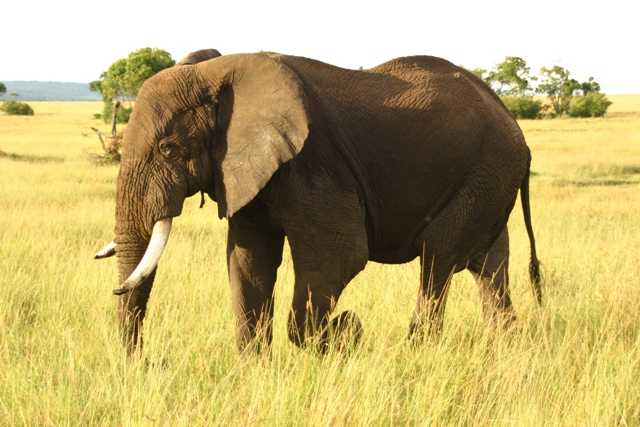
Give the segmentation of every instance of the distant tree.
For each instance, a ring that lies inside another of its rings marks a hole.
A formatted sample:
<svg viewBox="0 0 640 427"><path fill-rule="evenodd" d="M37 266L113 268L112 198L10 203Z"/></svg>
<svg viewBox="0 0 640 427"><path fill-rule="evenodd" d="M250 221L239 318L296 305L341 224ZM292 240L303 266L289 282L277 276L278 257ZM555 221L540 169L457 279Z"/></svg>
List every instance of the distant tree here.
<svg viewBox="0 0 640 427"><path fill-rule="evenodd" d="M524 96L532 89L529 79L535 80L535 78L531 78L529 74L530 69L522 58L517 57L507 56L504 62L498 64L489 72L487 76L483 78L492 88L498 95L507 95ZM483 69L476 69L478 73Z"/></svg>
<svg viewBox="0 0 640 427"><path fill-rule="evenodd" d="M516 119L537 119L541 117L543 108L542 103L525 94L532 89L528 81L529 73L529 69L526 65L526 62L520 58L514 57L507 57L503 63L497 64L495 68L489 72L484 68L465 69L487 83L499 96L509 111L513 114Z"/></svg>
<svg viewBox="0 0 640 427"><path fill-rule="evenodd" d="M553 111L553 115L562 115L567 113L572 117L602 117L611 103L600 91L600 85L591 77L585 82L581 83L574 79L570 78L570 72L562 67L556 65L550 69L545 67L541 68L540 72L541 78L537 88L538 93L546 95L550 101Z"/></svg>
<svg viewBox="0 0 640 427"><path fill-rule="evenodd" d="M539 93L547 96L554 111L553 115L561 115L568 111L570 103L573 97L573 93L581 85L575 80L569 78L570 72L562 67L556 65L551 68L541 67L540 72L541 78L536 90Z"/></svg>
<svg viewBox="0 0 640 427"><path fill-rule="evenodd" d="M92 92L96 92L102 94L102 82L101 80L97 80L89 83L89 90Z"/></svg>
<svg viewBox="0 0 640 427"><path fill-rule="evenodd" d="M463 68L465 69L479 78L482 80L486 81L486 78L487 70L482 68L468 69L466 69L467 68L461 66L461 68Z"/></svg>
<svg viewBox="0 0 640 427"><path fill-rule="evenodd" d="M471 73L484 80L486 78L487 70L482 68L476 68L472 70L470 70Z"/></svg>
<svg viewBox="0 0 640 427"><path fill-rule="evenodd" d="M9 115L34 115L34 111L31 106L25 103L19 102L14 100L10 100L2 103L0 107L0 111L2 111Z"/></svg>
<svg viewBox="0 0 640 427"><path fill-rule="evenodd" d="M5 85L4 83L0 83L0 97L4 95L5 94L7 90Z"/></svg>
<svg viewBox="0 0 640 427"><path fill-rule="evenodd" d="M142 84L150 77L162 70L173 66L175 62L169 53L164 50L155 48L142 48L131 53L125 58L115 61L106 71L101 74L100 79L89 83L89 90L101 93L104 104L102 118L106 121L110 120L113 110L113 103L114 99L131 102L135 99ZM131 111L131 107L119 109L118 118L120 122L126 122Z"/></svg>
<svg viewBox="0 0 640 427"><path fill-rule="evenodd" d="M583 97L591 93L596 93L600 92L600 85L596 82L595 81L593 77L589 77L588 81L580 84L580 89L582 93Z"/></svg>
<svg viewBox="0 0 640 427"><path fill-rule="evenodd" d="M585 82L581 83L571 78L569 71L557 65L550 68L540 68L539 77L529 75L530 69L522 58L507 56L504 62L496 64L492 70L488 71L482 68L470 69L465 69L486 82L500 97L505 105L517 119L531 118L540 118L544 116L556 117L564 114L568 114L573 117L601 117L612 103L600 92L601 88L592 76ZM535 93L545 95L549 100L549 104L544 104L531 96ZM537 87L533 90L531 82L538 82Z"/></svg>
<svg viewBox="0 0 640 427"><path fill-rule="evenodd" d="M120 151L122 146L122 133L118 133L116 124L118 112L122 102L116 101L114 108L112 126L111 135L106 135L98 129L94 127L91 128L98 136L100 140L104 154L100 155L90 155L96 164L103 164L116 163L120 161L121 155Z"/></svg>

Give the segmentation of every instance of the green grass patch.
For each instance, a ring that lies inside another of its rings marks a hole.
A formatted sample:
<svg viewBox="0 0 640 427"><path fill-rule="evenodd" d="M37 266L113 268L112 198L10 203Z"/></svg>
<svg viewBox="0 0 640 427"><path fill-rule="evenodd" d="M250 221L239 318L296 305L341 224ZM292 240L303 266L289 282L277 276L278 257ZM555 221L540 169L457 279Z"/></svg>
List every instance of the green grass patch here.
<svg viewBox="0 0 640 427"><path fill-rule="evenodd" d="M64 162L64 158L60 157L48 156L22 155L14 153L7 153L0 151L0 158L5 158L10 160L17 161L32 163L45 163L52 162L59 163Z"/></svg>

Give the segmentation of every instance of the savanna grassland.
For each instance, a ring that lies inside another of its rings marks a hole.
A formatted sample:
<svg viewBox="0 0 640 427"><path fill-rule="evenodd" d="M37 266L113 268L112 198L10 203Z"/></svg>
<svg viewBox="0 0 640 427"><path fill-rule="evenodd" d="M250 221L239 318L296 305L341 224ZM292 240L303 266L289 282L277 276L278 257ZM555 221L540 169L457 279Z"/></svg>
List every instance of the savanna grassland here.
<svg viewBox="0 0 640 427"><path fill-rule="evenodd" d="M537 306L527 280L528 244L519 203L509 221L512 241L511 290L519 321L511 331L491 335L485 332L476 286L467 272L454 277L441 336L413 349L405 340L418 289L419 263L391 266L371 263L346 289L337 310L355 309L366 328L361 346L348 357L333 353L323 357L296 348L287 341L285 323L292 292L293 268L287 251L276 289L275 337L271 358L241 359L236 353L225 257L226 222L219 220L212 200L199 210L199 198L187 199L183 214L174 223L172 235L160 265L146 322L144 358L127 359L119 343L116 321L116 261L93 261L93 254L113 238L115 185L118 166L94 166L85 151L99 153L100 147L91 125L108 132L109 126L93 118L101 103L31 103L35 117L0 116L0 174L0 425L7 426L177 426L212 425L235 426L438 425L599 426L640 425L640 95L608 96L614 103L604 119L559 119L520 122L533 153L531 193L534 226L545 279L543 308Z"/></svg>

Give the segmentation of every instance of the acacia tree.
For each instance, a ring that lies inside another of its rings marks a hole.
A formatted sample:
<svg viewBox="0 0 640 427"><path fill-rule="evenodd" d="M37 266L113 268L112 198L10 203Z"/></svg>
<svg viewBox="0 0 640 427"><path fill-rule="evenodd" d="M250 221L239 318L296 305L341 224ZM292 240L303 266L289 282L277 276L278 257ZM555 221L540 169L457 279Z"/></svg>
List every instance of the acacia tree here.
<svg viewBox="0 0 640 427"><path fill-rule="evenodd" d="M540 71L540 79L529 75L530 69L522 58L507 56L504 62L496 64L494 68L489 71L481 68L466 69L487 83L500 97L507 108L519 119L528 119L539 118L546 114L553 117L567 113L573 117L602 117L611 103L600 91L600 85L591 77L585 82L580 83L576 79L571 79L569 71L557 65L551 68L542 67ZM534 93L546 95L550 101L548 105L543 105L541 101L532 97ZM534 91L531 85L531 81L540 81Z"/></svg>
<svg viewBox="0 0 640 427"><path fill-rule="evenodd" d="M568 110L574 91L581 86L575 79L569 79L570 72L562 67L556 65L551 68L541 67L540 72L541 79L536 91L547 96L556 115L562 115Z"/></svg>
<svg viewBox="0 0 640 427"><path fill-rule="evenodd" d="M139 49L131 53L127 57L115 61L106 71L101 74L100 79L89 83L90 90L101 94L104 104L102 118L107 122L112 116L114 99L130 102L135 99L142 84L150 77L162 70L173 66L175 62L169 53L161 49L147 47ZM118 118L120 122L127 122L132 107L119 109Z"/></svg>
<svg viewBox="0 0 640 427"><path fill-rule="evenodd" d="M517 119L535 119L541 117L542 106L541 102L532 98L529 94L532 90L530 79L535 81L535 77L530 77L529 72L530 69L522 58L507 56L504 62L496 64L494 68L490 71L481 68L477 68L469 71L487 83L500 97L505 105Z"/></svg>
<svg viewBox="0 0 640 427"><path fill-rule="evenodd" d="M487 80L486 76L487 72L487 70L482 68L477 68L473 69L467 69L467 70L482 80L486 82ZM461 66L461 67L466 69L466 68Z"/></svg>
<svg viewBox="0 0 640 427"><path fill-rule="evenodd" d="M589 77L588 81L580 84L580 92L581 90L583 96L586 96L591 93L599 93L601 88L599 84L595 81L593 77Z"/></svg>
<svg viewBox="0 0 640 427"><path fill-rule="evenodd" d="M557 65L550 68L543 67L540 71L541 79L536 91L541 94L546 95L549 99L555 115L562 115L566 113L574 117L602 117L611 103L600 91L600 85L591 77L585 82L581 83L574 79L569 78L571 72Z"/></svg>
<svg viewBox="0 0 640 427"><path fill-rule="evenodd" d="M508 95L523 96L527 94L531 89L530 79L535 80L529 76L530 67L527 67L526 61L518 57L507 56L504 62L497 64L488 74L484 79L498 95ZM482 72L485 70L480 69L476 69L477 72Z"/></svg>

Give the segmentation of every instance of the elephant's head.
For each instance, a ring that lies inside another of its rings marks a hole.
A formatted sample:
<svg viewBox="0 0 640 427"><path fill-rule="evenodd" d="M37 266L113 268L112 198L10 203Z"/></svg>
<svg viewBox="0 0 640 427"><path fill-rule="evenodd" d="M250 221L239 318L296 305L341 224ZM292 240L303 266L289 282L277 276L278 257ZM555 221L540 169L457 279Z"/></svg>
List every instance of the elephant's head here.
<svg viewBox="0 0 640 427"><path fill-rule="evenodd" d="M308 121L306 101L300 82L293 72L277 60L277 56L258 54L220 56L214 49L193 53L173 67L149 79L141 88L123 140L122 157L117 185L115 243L96 255L102 257L117 253L120 287L113 292L121 295L119 313L125 346L135 348L157 265L168 237L172 219L180 214L186 198L203 191L218 203L219 216L228 218L252 200L267 183L279 166L291 159L300 151L308 135Z"/></svg>

